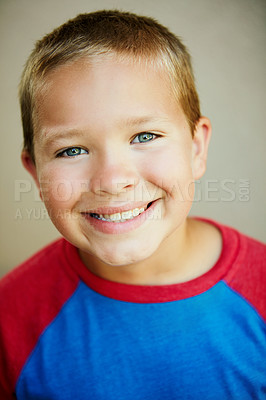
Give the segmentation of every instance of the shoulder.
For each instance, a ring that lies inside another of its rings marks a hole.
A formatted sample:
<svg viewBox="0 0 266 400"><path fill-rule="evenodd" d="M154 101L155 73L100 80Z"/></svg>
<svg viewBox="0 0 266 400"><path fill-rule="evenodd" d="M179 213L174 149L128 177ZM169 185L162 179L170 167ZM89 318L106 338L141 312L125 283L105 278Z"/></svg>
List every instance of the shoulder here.
<svg viewBox="0 0 266 400"><path fill-rule="evenodd" d="M36 344L41 334L48 325L57 315L64 304L70 297L73 293L78 285L79 279L69 265L65 252L66 242L64 239L59 239L46 247L31 257L5 276L0 282L0 344L2 351L0 366L0 388L1 382L6 382L10 381L13 385L25 361ZM4 370L1 365L2 361L6 364Z"/></svg>
<svg viewBox="0 0 266 400"><path fill-rule="evenodd" d="M219 230L222 237L222 241L221 252L218 260L211 271L215 271L219 270L219 280L223 280L226 285L254 309L260 317L266 320L266 245L261 242L246 235L233 228L209 219L201 218L197 219L215 227Z"/></svg>
<svg viewBox="0 0 266 400"><path fill-rule="evenodd" d="M65 239L59 239L45 247L32 256L2 278L0 282L0 306L1 304L1 299L5 298L5 302L10 295L14 302L16 298L23 294L27 296L33 295L34 293L38 294L41 288L49 286L54 283L54 278L65 275L70 272L65 253Z"/></svg>
<svg viewBox="0 0 266 400"><path fill-rule="evenodd" d="M261 317L266 321L266 245L259 241L241 233L234 229L227 227L223 227L224 233L230 240L227 240L227 246L234 246L234 258L231 267L225 277L225 281L231 289L237 293L254 308ZM233 243L230 243L231 239Z"/></svg>
<svg viewBox="0 0 266 400"><path fill-rule="evenodd" d="M56 307L57 300L61 303L73 290L77 284L78 278L69 264L65 253L65 249L67 245L65 239L59 239L42 249L5 276L0 280L0 320L3 314L14 312L16 317L21 314L24 318L28 314L34 312L38 307L40 312L47 310L47 304L51 303Z"/></svg>
<svg viewBox="0 0 266 400"><path fill-rule="evenodd" d="M28 269L34 268L34 270L38 269L38 265L43 264L47 264L47 261L55 255L60 255L62 248L64 240L62 239L58 239L47 245L41 249L8 273L0 280L0 284L1 286L5 283L15 278L24 274Z"/></svg>
<svg viewBox="0 0 266 400"><path fill-rule="evenodd" d="M231 246L235 247L235 252L234 267L228 275L228 279L232 282L240 275L245 271L245 276L248 272L255 279L261 278L266 268L266 245L259 241L246 235L241 233L235 229L228 227L223 226L223 233L224 238L227 248ZM265 282L264 278L262 282Z"/></svg>

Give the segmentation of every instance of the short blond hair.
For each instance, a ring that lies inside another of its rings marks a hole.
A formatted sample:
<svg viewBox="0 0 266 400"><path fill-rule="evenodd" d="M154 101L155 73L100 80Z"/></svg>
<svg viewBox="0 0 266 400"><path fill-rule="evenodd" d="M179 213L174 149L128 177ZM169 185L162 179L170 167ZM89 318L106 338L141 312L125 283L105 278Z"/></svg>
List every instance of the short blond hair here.
<svg viewBox="0 0 266 400"><path fill-rule="evenodd" d="M195 85L190 56L186 48L177 36L153 19L148 17L136 15L132 13L113 10L103 10L91 13L81 14L65 23L37 42L25 66L21 79L19 91L24 138L24 149L28 151L34 162L34 109L36 92L49 72L61 66L86 57L93 58L110 54L114 54L120 57L135 60L145 60L153 64L162 66L168 73L173 91L186 117L193 135L197 122L200 117L200 108L198 96Z"/></svg>

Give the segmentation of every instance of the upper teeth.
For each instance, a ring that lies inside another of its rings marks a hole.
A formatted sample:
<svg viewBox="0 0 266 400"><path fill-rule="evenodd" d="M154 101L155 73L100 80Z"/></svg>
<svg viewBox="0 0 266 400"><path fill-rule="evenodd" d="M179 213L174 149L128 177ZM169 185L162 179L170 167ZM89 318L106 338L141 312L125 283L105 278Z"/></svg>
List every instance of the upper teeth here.
<svg viewBox="0 0 266 400"><path fill-rule="evenodd" d="M105 221L112 222L123 222L126 220L132 219L137 216L141 213L144 212L145 208L143 207L141 208L135 208L131 210L125 211L120 213L120 212L112 214L97 214L93 213L92 215L97 218Z"/></svg>

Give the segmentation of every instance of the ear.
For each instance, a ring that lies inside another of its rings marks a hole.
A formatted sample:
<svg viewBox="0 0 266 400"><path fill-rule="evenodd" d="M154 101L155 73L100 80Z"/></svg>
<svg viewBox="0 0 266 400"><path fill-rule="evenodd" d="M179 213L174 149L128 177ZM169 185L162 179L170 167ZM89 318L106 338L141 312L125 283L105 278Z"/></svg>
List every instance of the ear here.
<svg viewBox="0 0 266 400"><path fill-rule="evenodd" d="M23 150L21 154L21 160L24 167L30 174L33 178L35 182L38 189L39 189L39 193L42 200L42 196L40 190L40 185L38 177L37 172L36 166L30 154L27 150Z"/></svg>
<svg viewBox="0 0 266 400"><path fill-rule="evenodd" d="M204 174L206 170L207 157L209 144L212 130L210 120L205 117L201 117L198 121L194 133L192 148L192 162L193 176L195 180L201 178Z"/></svg>

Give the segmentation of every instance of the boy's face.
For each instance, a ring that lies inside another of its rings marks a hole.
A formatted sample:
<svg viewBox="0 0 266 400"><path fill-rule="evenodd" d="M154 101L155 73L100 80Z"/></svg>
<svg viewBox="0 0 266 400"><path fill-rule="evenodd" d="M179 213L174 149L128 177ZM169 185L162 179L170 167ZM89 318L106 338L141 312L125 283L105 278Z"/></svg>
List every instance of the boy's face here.
<svg viewBox="0 0 266 400"><path fill-rule="evenodd" d="M79 248L85 260L88 253L111 265L126 265L141 261L152 255L183 230L192 202L194 191L193 181L201 176L204 171L210 128L206 119L200 120L194 141L184 114L177 104L169 88L167 76L149 67L118 62L114 60L107 60L99 64L89 65L80 61L69 66L60 67L49 75L45 86L36 97L37 111L35 145L36 168L25 152L22 157L24 164L34 177L40 188L41 195L53 222L63 236Z"/></svg>

